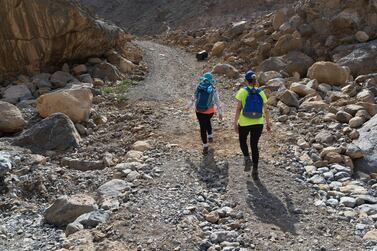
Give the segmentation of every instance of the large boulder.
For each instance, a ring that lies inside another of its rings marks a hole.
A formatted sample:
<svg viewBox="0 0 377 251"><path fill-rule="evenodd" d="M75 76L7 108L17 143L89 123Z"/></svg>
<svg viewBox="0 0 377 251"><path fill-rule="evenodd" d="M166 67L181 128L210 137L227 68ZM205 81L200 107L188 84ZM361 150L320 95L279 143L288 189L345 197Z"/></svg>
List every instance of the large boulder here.
<svg viewBox="0 0 377 251"><path fill-rule="evenodd" d="M51 76L50 80L53 86L57 88L61 88L66 86L67 84L73 82L71 83L80 82L70 74L66 72L62 71L58 71L51 75Z"/></svg>
<svg viewBox="0 0 377 251"><path fill-rule="evenodd" d="M105 62L104 62L95 66L94 70L93 71L93 77L106 80L107 81L111 81L113 82L117 80L121 80L123 77L122 73L113 65L109 63Z"/></svg>
<svg viewBox="0 0 377 251"><path fill-rule="evenodd" d="M278 99L286 105L290 107L294 107L299 108L299 103L298 99L293 91L286 90L279 94Z"/></svg>
<svg viewBox="0 0 377 251"><path fill-rule="evenodd" d="M353 143L360 148L364 155L364 157L355 161L355 166L358 170L363 171L369 173L377 173L377 114L373 118L366 123L364 125L359 131L360 137Z"/></svg>
<svg viewBox="0 0 377 251"><path fill-rule="evenodd" d="M12 85L5 89L3 96L3 100L13 104L16 104L20 101L30 99L33 97L31 92L27 86L25 85Z"/></svg>
<svg viewBox="0 0 377 251"><path fill-rule="evenodd" d="M303 83L295 82L296 83L292 83L290 87L290 90L296 93L300 96L306 96L311 94L315 94L316 92L315 90L307 86Z"/></svg>
<svg viewBox="0 0 377 251"><path fill-rule="evenodd" d="M12 133L21 131L25 127L26 123L19 109L15 106L7 102L0 101L0 132L7 133Z"/></svg>
<svg viewBox="0 0 377 251"><path fill-rule="evenodd" d="M356 44L337 47L334 51L333 60L342 66L346 66L350 68L352 75L357 76L377 72L377 40L374 40L367 43Z"/></svg>
<svg viewBox="0 0 377 251"><path fill-rule="evenodd" d="M59 150L63 151L71 147L77 147L81 139L79 133L77 132L73 123L67 116L61 113L56 113L41 121L29 129L25 131L19 136L14 139L13 142L14 145L20 146L31 149L34 152L38 153L47 151L52 150Z"/></svg>
<svg viewBox="0 0 377 251"><path fill-rule="evenodd" d="M45 118L54 113L60 112L66 114L73 122L78 123L88 120L90 114L92 103L93 95L90 89L86 88L78 88L76 89L65 89L50 93L40 96L37 100L37 109L41 117Z"/></svg>
<svg viewBox="0 0 377 251"><path fill-rule="evenodd" d="M302 49L303 43L301 37L292 35L293 34L287 34L280 37L272 51L273 55L276 56L280 56L285 54L291 51L297 51Z"/></svg>
<svg viewBox="0 0 377 251"><path fill-rule="evenodd" d="M238 78L239 76L239 72L234 66L227 64L217 64L213 69L212 71L214 74L225 75L230 78Z"/></svg>
<svg viewBox="0 0 377 251"><path fill-rule="evenodd" d="M269 58L262 62L261 66L261 70L265 72L270 71L274 71L278 72L283 71L293 75L293 73L298 72L302 77L306 75L308 68L313 65L314 61L312 58L301 52L297 51L292 51L286 55L279 57L273 57Z"/></svg>
<svg viewBox="0 0 377 251"><path fill-rule="evenodd" d="M67 0L50 1L42 0L31 0L25 1L11 0L1 1L0 18L1 16L0 32L0 74L20 72L33 72L41 69L48 65L57 65L67 61L82 59L97 55L98 56L102 55L107 51L115 47L122 47L131 38L120 28L95 19L90 15L83 11L77 1Z"/></svg>
<svg viewBox="0 0 377 251"><path fill-rule="evenodd" d="M350 74L348 69L339 65L335 63L331 62L319 61L321 62L317 62L310 67L308 71L308 77L312 79L316 79L318 82L336 85L340 85L345 84L348 79L350 78Z"/></svg>
<svg viewBox="0 0 377 251"><path fill-rule="evenodd" d="M45 210L44 215L45 221L50 224L55 225L60 227L65 226L74 221L81 215L94 211L98 208L93 198L87 195L83 194L79 194L69 197L63 196L59 198L49 207Z"/></svg>
<svg viewBox="0 0 377 251"><path fill-rule="evenodd" d="M108 61L112 64L118 67L121 72L125 74L133 72L136 66L130 61L126 59L116 52L115 51L111 51L107 56Z"/></svg>
<svg viewBox="0 0 377 251"><path fill-rule="evenodd" d="M226 44L223 42L216 42L213 47L211 53L212 56L219 57L222 55L224 50L225 50Z"/></svg>

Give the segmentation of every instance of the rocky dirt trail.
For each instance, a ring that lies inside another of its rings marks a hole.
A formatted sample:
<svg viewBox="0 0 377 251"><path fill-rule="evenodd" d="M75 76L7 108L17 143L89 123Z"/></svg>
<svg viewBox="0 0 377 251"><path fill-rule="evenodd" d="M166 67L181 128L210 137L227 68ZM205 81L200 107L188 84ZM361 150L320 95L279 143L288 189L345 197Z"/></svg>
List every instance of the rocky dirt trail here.
<svg viewBox="0 0 377 251"><path fill-rule="evenodd" d="M243 172L236 135L231 129L231 122L233 118L233 96L235 91L231 88L222 88L227 84L218 83L226 112L225 122L214 121L216 139L210 154L205 157L201 156L199 134L194 112L187 113L182 110L194 87L198 76L206 70L205 64L194 62L194 57L179 50L148 42L137 42L145 51L145 57L150 66L150 73L144 82L131 90L128 94L132 102L141 102L158 114L160 126L153 133L160 153L161 178L152 180L149 187L139 191L135 200L131 200L123 210L113 215L113 222L116 234L112 239L125 243L129 243L129 247L141 250L302 250L363 250L362 240L353 234L354 227L336 216L314 206L315 195L297 175L286 171L285 167L293 163L294 159L288 137L282 129L276 127L271 134L264 133L261 143L261 180L255 182Z"/></svg>

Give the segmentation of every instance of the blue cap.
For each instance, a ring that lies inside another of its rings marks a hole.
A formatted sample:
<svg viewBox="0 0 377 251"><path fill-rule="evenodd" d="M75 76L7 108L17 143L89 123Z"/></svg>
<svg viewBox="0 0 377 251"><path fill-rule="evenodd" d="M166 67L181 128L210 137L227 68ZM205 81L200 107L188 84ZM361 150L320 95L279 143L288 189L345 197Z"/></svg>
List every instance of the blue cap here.
<svg viewBox="0 0 377 251"><path fill-rule="evenodd" d="M249 81L251 81L253 77L255 74L255 72L251 70L250 70L246 72L245 75L245 79Z"/></svg>
<svg viewBox="0 0 377 251"><path fill-rule="evenodd" d="M213 84L215 83L215 79L214 81L213 76L211 72L208 72L204 74L200 79L202 81L207 81L212 84Z"/></svg>

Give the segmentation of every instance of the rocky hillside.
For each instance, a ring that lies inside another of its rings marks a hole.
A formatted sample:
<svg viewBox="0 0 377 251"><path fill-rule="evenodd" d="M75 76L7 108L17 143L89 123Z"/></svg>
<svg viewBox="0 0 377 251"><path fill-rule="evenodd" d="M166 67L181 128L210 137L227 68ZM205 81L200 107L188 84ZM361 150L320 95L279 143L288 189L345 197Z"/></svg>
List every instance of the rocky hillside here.
<svg viewBox="0 0 377 251"><path fill-rule="evenodd" d="M83 11L75 1L67 0L50 1L36 0L25 1L7 0L1 0L0 3L2 7L0 11L0 42L2 45L0 49L0 74L17 73L35 73L41 70L49 70L52 66L61 65L65 62L86 59L91 56L101 56L110 49L123 47L125 43L130 40L130 36L118 27L94 19Z"/></svg>
<svg viewBox="0 0 377 251"><path fill-rule="evenodd" d="M112 21L134 34L141 35L150 35L159 34L166 31L179 28L188 29L218 27L227 22L236 21L257 16L288 5L294 2L294 0L253 0L255 1L241 0L230 1L222 0L211 0L207 1L199 0L186 1L182 0L153 0L149 1L129 0L81 0L82 3L95 13L104 18Z"/></svg>

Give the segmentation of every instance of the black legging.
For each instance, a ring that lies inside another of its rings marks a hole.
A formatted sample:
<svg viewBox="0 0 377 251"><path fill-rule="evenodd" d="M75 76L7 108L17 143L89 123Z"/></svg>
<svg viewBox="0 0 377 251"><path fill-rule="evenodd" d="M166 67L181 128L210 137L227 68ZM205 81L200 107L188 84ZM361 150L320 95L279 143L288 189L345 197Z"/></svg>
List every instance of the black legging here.
<svg viewBox="0 0 377 251"><path fill-rule="evenodd" d="M250 126L239 126L239 140L241 149L245 157L249 157L249 151L247 143L247 138L250 133L250 142L252 153L252 157L253 165L256 169L258 167L259 155L258 143L263 130L263 125L252 125Z"/></svg>
<svg viewBox="0 0 377 251"><path fill-rule="evenodd" d="M211 117L212 118L214 114L215 113L208 114L198 113L198 112L196 113L200 126L201 137L203 144L207 144L208 142L207 135L212 135Z"/></svg>

